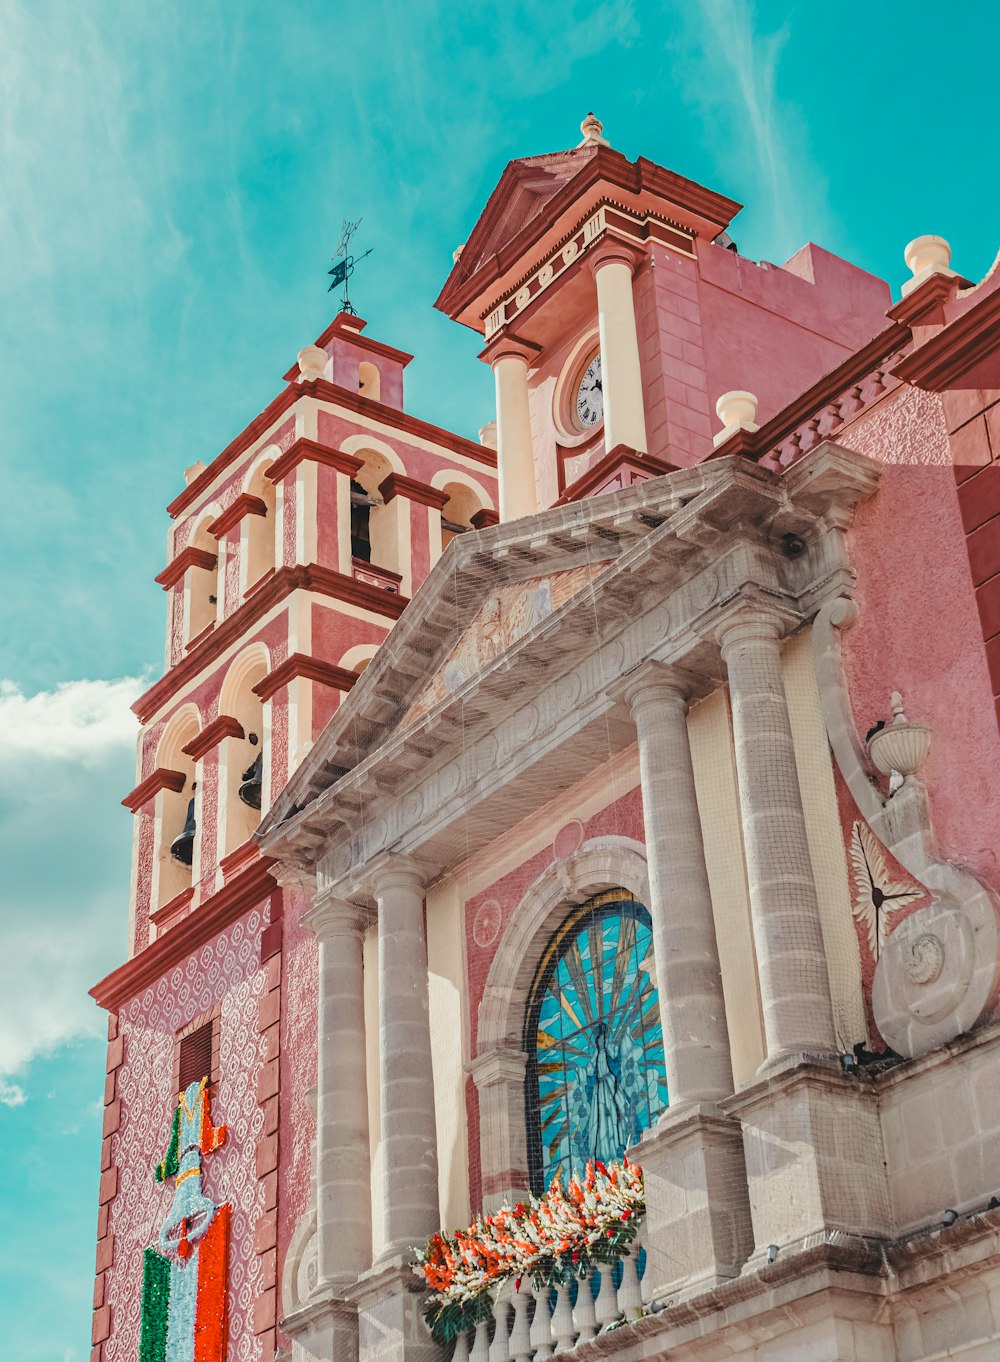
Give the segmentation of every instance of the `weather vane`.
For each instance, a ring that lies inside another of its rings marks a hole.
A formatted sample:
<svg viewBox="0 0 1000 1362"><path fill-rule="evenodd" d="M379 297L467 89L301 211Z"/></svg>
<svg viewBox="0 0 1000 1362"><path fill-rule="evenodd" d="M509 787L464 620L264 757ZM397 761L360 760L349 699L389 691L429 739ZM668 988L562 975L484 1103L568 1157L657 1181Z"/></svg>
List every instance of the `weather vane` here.
<svg viewBox="0 0 1000 1362"><path fill-rule="evenodd" d="M335 263L327 273L333 277L328 292L342 284L345 290L341 302L341 311L356 315L356 310L349 300L349 279L358 263L372 253L371 248L358 257L352 254L350 249L352 240L361 222L361 218L353 222L347 219L343 219L341 239L332 257Z"/></svg>

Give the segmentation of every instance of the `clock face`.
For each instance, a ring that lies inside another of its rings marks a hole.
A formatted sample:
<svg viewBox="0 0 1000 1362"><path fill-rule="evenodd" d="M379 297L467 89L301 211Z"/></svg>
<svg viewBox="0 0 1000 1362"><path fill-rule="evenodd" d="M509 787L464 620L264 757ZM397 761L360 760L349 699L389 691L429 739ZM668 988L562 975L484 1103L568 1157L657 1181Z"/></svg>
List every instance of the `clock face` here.
<svg viewBox="0 0 1000 1362"><path fill-rule="evenodd" d="M575 411L577 421L584 430L595 427L601 423L604 414L603 403L601 357L599 352L592 359L580 378L576 394Z"/></svg>

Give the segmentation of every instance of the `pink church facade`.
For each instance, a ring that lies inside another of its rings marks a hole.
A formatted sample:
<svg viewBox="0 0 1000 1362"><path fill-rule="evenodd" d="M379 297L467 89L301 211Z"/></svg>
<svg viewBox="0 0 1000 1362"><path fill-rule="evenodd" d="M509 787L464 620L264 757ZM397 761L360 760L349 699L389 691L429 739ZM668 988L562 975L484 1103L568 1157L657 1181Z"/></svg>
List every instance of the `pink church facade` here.
<svg viewBox="0 0 1000 1362"><path fill-rule="evenodd" d="M280 393L216 460L189 470L170 511L165 672L140 701L130 955L93 993L110 1014L92 1362L425 1360L440 1355L420 1316L427 1294L410 1264L427 1237L627 1151L646 1170L642 1254L574 1286L494 1290L488 1321L458 1333L455 1356L540 1362L571 1347L588 1355L899 1360L990 1357L999 1335L1000 1111L993 1096L1000 1031L1000 800L1000 359L994 336L1000 275L974 285L951 270L946 243L921 237L908 250L913 276L896 303L887 284L810 244L780 267L742 258L727 234L740 205L643 159L627 161L588 119L579 148L510 163L461 251L436 306L481 334L497 383L497 426L477 443L425 423L403 409L405 353L373 339L346 313L300 354ZM155 1182L180 1094L204 1078L226 1141L200 1157L200 1185L228 1228L226 1272L208 1271L208 1221L185 1213L183 1172ZM174 1276L167 1304L143 1280L157 1243ZM174 1217L190 1256L160 1230Z"/></svg>

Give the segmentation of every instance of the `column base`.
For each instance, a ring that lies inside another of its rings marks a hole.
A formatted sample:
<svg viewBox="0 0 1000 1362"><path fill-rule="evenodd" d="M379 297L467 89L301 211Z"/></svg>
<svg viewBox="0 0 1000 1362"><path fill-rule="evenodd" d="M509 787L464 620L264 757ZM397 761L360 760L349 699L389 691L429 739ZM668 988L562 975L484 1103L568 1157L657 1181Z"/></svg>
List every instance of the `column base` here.
<svg viewBox="0 0 1000 1362"><path fill-rule="evenodd" d="M392 1258L382 1257L376 1266L361 1276L352 1292L358 1311L358 1362L440 1362L441 1353L431 1336L422 1312L425 1291L422 1281L413 1270L407 1257L397 1256Z"/></svg>
<svg viewBox="0 0 1000 1362"><path fill-rule="evenodd" d="M724 1110L741 1121L755 1246L746 1268L754 1269L783 1251L804 1249L832 1232L870 1240L890 1237L891 1225L879 1116L874 1094L832 1066L806 1062L772 1074L723 1102Z"/></svg>
<svg viewBox="0 0 1000 1362"><path fill-rule="evenodd" d="M313 1300L280 1323L282 1330L291 1337L291 1362L332 1362L358 1362L358 1319L355 1307L343 1299L330 1298Z"/></svg>
<svg viewBox="0 0 1000 1362"><path fill-rule="evenodd" d="M738 1122L712 1105L694 1104L673 1112L669 1109L632 1152L644 1169L647 1207L646 1220L647 1262L643 1287L644 1299L678 1302L738 1276L753 1244L742 1133Z"/></svg>

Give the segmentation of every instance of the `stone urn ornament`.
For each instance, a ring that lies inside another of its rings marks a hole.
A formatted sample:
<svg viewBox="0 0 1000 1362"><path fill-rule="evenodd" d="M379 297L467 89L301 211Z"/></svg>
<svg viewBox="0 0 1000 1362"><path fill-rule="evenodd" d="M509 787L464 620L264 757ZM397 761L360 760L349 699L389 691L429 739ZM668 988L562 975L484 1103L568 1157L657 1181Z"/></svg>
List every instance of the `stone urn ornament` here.
<svg viewBox="0 0 1000 1362"><path fill-rule="evenodd" d="M879 772L889 777L889 797L893 796L903 785L906 778L915 775L929 754L931 731L929 725L920 721L911 721L906 718L900 693L894 691L891 696L892 722L873 733L868 742L868 749L872 761Z"/></svg>

